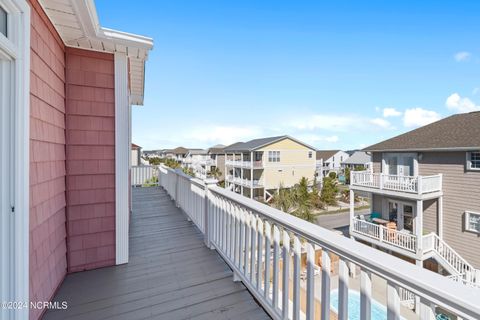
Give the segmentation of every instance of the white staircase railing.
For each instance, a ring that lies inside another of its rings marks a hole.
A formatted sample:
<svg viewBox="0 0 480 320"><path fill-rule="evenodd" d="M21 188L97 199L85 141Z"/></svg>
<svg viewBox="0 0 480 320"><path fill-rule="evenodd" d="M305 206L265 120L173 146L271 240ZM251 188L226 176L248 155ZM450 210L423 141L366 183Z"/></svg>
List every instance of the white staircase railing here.
<svg viewBox="0 0 480 320"><path fill-rule="evenodd" d="M461 256L450 246L436 234L433 232L423 237L424 254L431 252L435 253L437 257L441 257L439 262L453 275L449 278L460 282L474 284L480 286L480 272L476 269Z"/></svg>
<svg viewBox="0 0 480 320"><path fill-rule="evenodd" d="M235 281L241 281L273 319L300 319L303 313L306 319L329 319L332 312L330 306L331 284L337 277L332 277L332 269L338 273L338 319L348 319L349 275L360 273L361 306L357 311L362 319L370 318L372 295L378 282L372 280L373 274L387 281L387 311L389 319L400 319L400 287L421 298L422 316L434 318L435 305L465 319L480 319L480 290L455 283L439 275L330 231L233 192L191 177L161 165L159 172L159 183L203 234L206 246L216 250L233 271ZM302 253L306 253L306 268L302 263ZM317 287L316 277L321 277L321 286ZM320 275L315 273L320 268Z"/></svg>

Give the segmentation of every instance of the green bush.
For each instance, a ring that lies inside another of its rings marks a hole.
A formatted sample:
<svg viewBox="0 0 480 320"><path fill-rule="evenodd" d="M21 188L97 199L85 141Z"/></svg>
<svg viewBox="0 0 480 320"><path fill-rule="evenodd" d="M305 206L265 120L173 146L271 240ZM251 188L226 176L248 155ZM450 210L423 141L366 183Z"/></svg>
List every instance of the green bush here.
<svg viewBox="0 0 480 320"><path fill-rule="evenodd" d="M337 176L336 172L330 172L328 176L328 177L332 179L336 179Z"/></svg>

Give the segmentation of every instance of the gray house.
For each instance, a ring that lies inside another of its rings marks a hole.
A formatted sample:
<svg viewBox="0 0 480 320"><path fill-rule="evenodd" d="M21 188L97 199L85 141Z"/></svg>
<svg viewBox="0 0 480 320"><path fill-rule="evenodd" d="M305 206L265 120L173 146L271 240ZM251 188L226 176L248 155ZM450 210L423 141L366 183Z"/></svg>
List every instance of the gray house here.
<svg viewBox="0 0 480 320"><path fill-rule="evenodd" d="M351 156L341 163L342 170L343 169L348 168L353 169L357 167L363 167L367 169L369 169L370 168L372 163L372 159L371 155L364 151L354 151Z"/></svg>
<svg viewBox="0 0 480 320"><path fill-rule="evenodd" d="M372 215L356 215L352 201L350 211L350 234L356 239L375 246L459 281L474 283L480 287L480 111L463 114L458 114L368 147L363 150L371 152L373 161L372 170L351 172L350 198L354 200L354 195L358 193L370 195L372 199Z"/></svg>

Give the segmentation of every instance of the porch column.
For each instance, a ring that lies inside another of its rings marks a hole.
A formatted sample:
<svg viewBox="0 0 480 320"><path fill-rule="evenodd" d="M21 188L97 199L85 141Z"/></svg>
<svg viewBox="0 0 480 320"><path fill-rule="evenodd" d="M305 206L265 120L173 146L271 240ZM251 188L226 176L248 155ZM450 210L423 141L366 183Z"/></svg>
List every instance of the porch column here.
<svg viewBox="0 0 480 320"><path fill-rule="evenodd" d="M417 254L422 255L423 239L423 201L421 200L417 200L416 208L415 227L415 234L417 237Z"/></svg>
<svg viewBox="0 0 480 320"><path fill-rule="evenodd" d="M441 196L438 198L437 205L437 210L438 228L438 235L442 240L443 238L443 196Z"/></svg>
<svg viewBox="0 0 480 320"><path fill-rule="evenodd" d="M253 152L251 152L250 155L251 168L250 171L251 187L251 192L250 194L252 200L253 198L253 190L254 192L253 184L254 186L253 177L253 164L254 166Z"/></svg>
<svg viewBox="0 0 480 320"><path fill-rule="evenodd" d="M352 226L354 215L354 191L350 189L349 194L350 204L350 208L349 214L350 212L349 230L350 236L352 232Z"/></svg>
<svg viewBox="0 0 480 320"><path fill-rule="evenodd" d="M243 155L244 155L242 151L241 156L241 168L240 166L241 174L241 193L243 197L244 194L243 180L244 178L243 163L244 159Z"/></svg>
<svg viewBox="0 0 480 320"><path fill-rule="evenodd" d="M115 212L116 254L116 264L128 263L129 251L129 244L128 240L129 230L129 196L130 186L129 179L130 147L129 143L130 137L130 109L128 89L128 61L126 53L116 52L114 56L115 88Z"/></svg>

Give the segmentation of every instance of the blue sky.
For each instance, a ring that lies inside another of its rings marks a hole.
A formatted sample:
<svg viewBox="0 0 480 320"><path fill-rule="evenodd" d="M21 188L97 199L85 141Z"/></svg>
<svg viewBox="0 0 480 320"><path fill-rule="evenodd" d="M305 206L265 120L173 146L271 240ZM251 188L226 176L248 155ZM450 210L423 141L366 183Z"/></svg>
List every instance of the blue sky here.
<svg viewBox="0 0 480 320"><path fill-rule="evenodd" d="M155 43L146 66L145 106L133 108L133 141L146 149L159 149L179 146L192 147L207 147L219 143L227 144L264 136L289 134L321 149L355 149L380 141L452 114L480 109L480 51L478 13L480 9L480 1L347 1L265 1L246 0L120 1L96 0L97 8L102 26L153 37Z"/></svg>

